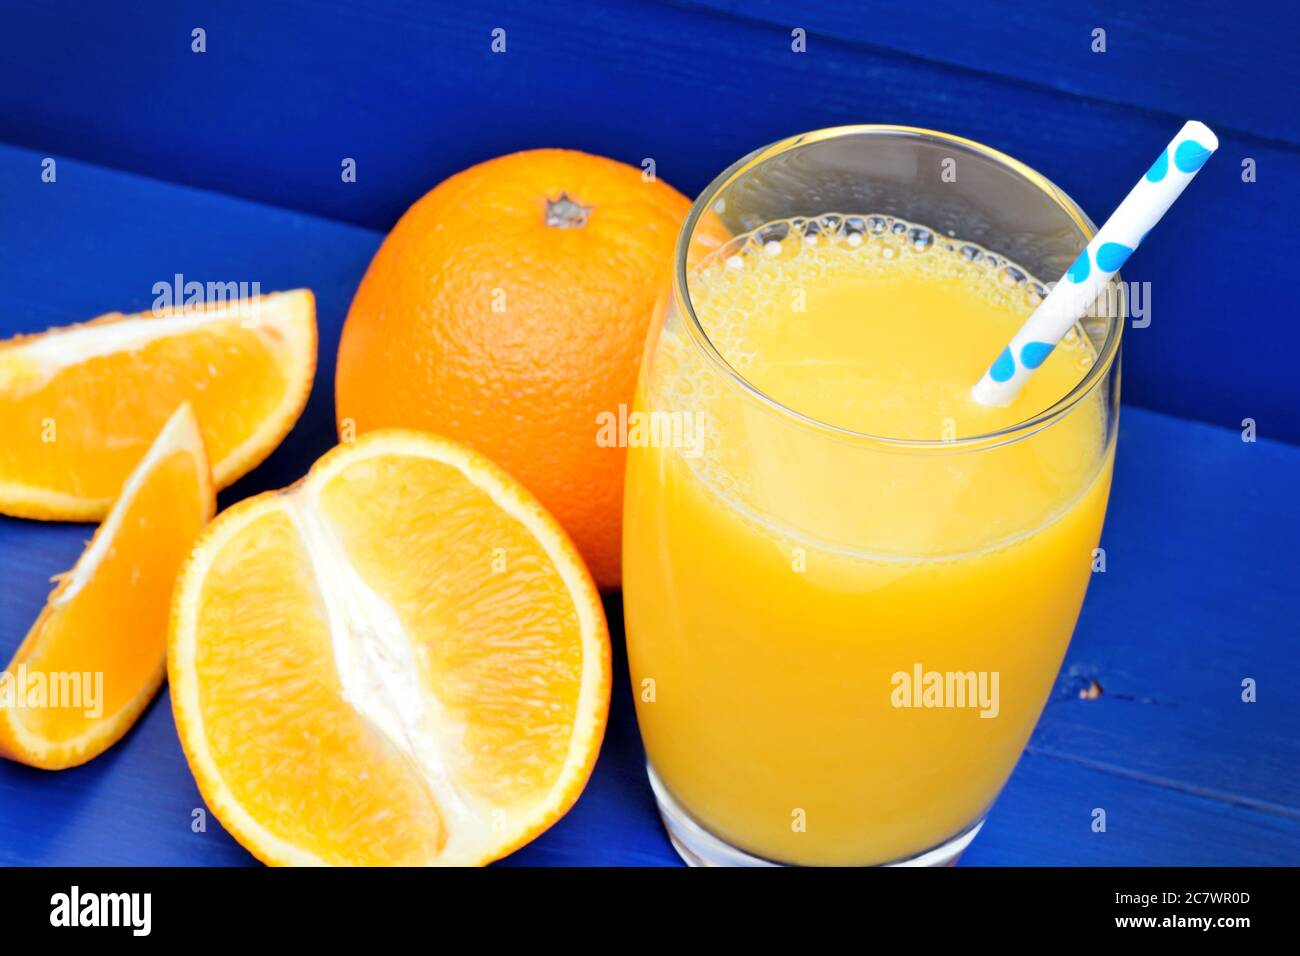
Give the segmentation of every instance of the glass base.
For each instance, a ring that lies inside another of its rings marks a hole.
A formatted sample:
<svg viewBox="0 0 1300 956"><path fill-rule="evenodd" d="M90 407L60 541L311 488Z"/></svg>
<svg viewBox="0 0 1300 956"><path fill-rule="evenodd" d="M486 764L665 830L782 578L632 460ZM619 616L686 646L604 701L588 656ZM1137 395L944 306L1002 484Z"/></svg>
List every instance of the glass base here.
<svg viewBox="0 0 1300 956"><path fill-rule="evenodd" d="M706 830L674 799L648 763L647 772L660 814L673 846L684 861L691 866L765 867L786 865L753 855L726 842ZM913 857L884 864L890 866L938 867L955 865L962 853L980 831L985 821L982 817L966 830L941 844Z"/></svg>

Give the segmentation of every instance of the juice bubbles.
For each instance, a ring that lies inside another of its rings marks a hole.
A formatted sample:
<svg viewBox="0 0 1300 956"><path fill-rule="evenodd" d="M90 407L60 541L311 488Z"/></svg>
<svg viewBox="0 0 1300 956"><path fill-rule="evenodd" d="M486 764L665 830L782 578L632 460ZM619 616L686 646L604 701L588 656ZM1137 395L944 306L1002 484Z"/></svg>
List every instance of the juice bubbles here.
<svg viewBox="0 0 1300 956"><path fill-rule="evenodd" d="M1087 587L1110 484L1113 442L1104 389L1041 424L996 434L1035 419L1073 391L1097 357L1087 337L1074 332L1055 349L1010 408L988 409L972 402L969 389L1037 303L1042 288L1021 270L978 247L889 217L835 216L770 223L731 242L690 271L688 293L701 329L670 310L647 350L635 411L685 419L689 441L644 441L629 450L625 505L624 596L632 685L648 759L662 793L703 830L749 855L800 864L876 864L912 858L968 831L981 820L1020 756L1054 681Z"/></svg>

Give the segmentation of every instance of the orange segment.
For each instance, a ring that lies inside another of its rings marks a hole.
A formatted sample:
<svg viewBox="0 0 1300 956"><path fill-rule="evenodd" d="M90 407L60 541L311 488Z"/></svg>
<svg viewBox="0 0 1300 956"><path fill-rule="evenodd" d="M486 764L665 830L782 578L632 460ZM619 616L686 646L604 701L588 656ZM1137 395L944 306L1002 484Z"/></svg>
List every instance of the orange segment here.
<svg viewBox="0 0 1300 956"><path fill-rule="evenodd" d="M251 499L226 511L205 533L176 590L169 668L177 726L192 769L209 806L246 847L266 862L285 864L481 864L497 859L536 836L568 810L586 784L603 736L610 686L609 640L597 591L571 542L529 493L489 460L452 442L415 432L382 429L327 454L292 488Z"/></svg>
<svg viewBox="0 0 1300 956"><path fill-rule="evenodd" d="M308 290L296 290L246 301L153 314L107 315L91 322L0 342L0 421L5 422L5 441L0 446L0 512L25 517L64 520L98 520L106 513L126 477L174 409L184 401L193 405L211 461L217 488L225 487L260 463L287 434L306 402L315 368L316 340L314 297Z"/></svg>
<svg viewBox="0 0 1300 956"><path fill-rule="evenodd" d="M214 550L196 618L193 665L201 680L198 691L205 746L214 765L242 770L222 774L232 801L256 820L275 819L279 853L292 860L295 846L306 844L325 862L421 862L440 848L439 815L401 755L345 701L332 653L330 627L308 556L288 514L279 508L261 509L223 541L204 544Z"/></svg>
<svg viewBox="0 0 1300 956"><path fill-rule="evenodd" d="M183 405L170 419L123 486L122 493L74 568L64 575L0 680L0 755L45 769L59 769L92 760L125 734L157 690L164 675L164 658L172 594L177 572L215 508L214 491L202 439L192 409Z"/></svg>

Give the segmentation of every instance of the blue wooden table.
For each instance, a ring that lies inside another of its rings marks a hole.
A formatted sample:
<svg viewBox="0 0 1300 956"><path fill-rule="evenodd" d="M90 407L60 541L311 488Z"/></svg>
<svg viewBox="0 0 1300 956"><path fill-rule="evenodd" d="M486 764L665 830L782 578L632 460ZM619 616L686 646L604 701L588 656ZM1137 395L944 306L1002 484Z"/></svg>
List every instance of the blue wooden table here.
<svg viewBox="0 0 1300 956"><path fill-rule="evenodd" d="M1015 3L892 5L695 2L529 8L509 4L285 3L136 4L131 11L59 1L0 9L0 200L0 337L151 305L155 281L259 281L264 290L311 286L319 301L320 367L309 407L293 433L265 464L221 496L221 505L292 481L334 441L331 382L339 329L356 285L385 230L406 205L448 173L496 153L546 144L580 147L635 163L654 156L660 175L690 193L747 149L797 130L848 122L903 122L956 131L1007 150L1046 172L1100 219L1186 117L1214 126L1223 148L1125 273L1152 286L1152 324L1127 332L1118 468L1103 540L1107 571L1095 575L1059 682L1025 755L964 864L1300 864L1300 694L1297 690L1300 452L1293 228L1300 219L1300 122L1292 101L1300 74L1294 12L1194 2L1123 16L1055 0L1028 14ZM0 762L0 864L242 864L254 862L212 819L205 833L190 828L201 801L180 752L167 700L159 698L124 742L84 768L52 774ZM627 685L617 596L607 601L619 671L606 746L587 792L562 822L508 864L675 864L653 810ZM92 528L0 519L0 657L8 658L41 608L53 575L72 566ZM341 182L340 161L357 159L358 182ZM491 32L506 29L507 53L490 53ZM806 30L807 53L791 51L791 30ZM207 53L191 51L195 27L205 28ZM1091 51L1096 27L1106 28L1106 53ZM1242 441L1243 419L1256 421L1258 441ZM1106 810L1106 832L1092 832L1094 809ZM56 160L57 181L42 182L44 160ZM1245 680L1256 682L1257 701L1242 701Z"/></svg>

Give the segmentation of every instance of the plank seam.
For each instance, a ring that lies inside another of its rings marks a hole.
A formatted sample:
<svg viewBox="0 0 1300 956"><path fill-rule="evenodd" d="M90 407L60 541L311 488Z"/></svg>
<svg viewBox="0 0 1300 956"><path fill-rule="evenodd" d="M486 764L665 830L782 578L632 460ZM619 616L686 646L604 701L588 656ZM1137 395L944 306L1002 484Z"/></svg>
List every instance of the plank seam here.
<svg viewBox="0 0 1300 956"><path fill-rule="evenodd" d="M851 49L864 51L877 56L913 61L932 67L981 78L1081 102L1101 105L1167 121L1174 126L1181 125L1188 117L1103 96L1073 92L1052 85L930 57L917 53L805 28L810 36ZM724 10L687 0L654 0L658 4L698 14L707 14L756 26L785 30L790 26L765 17ZM1230 134L1234 141L1284 148L1292 152L1300 152L1300 142L1242 129L1220 122L1214 122L1216 132Z"/></svg>
<svg viewBox="0 0 1300 956"><path fill-rule="evenodd" d="M1078 756L1030 744L1025 751L1034 756L1057 760L1109 775L1166 789L1186 795L1259 812L1291 820L1300 821L1300 809L1206 787L1129 769L1105 762Z"/></svg>

